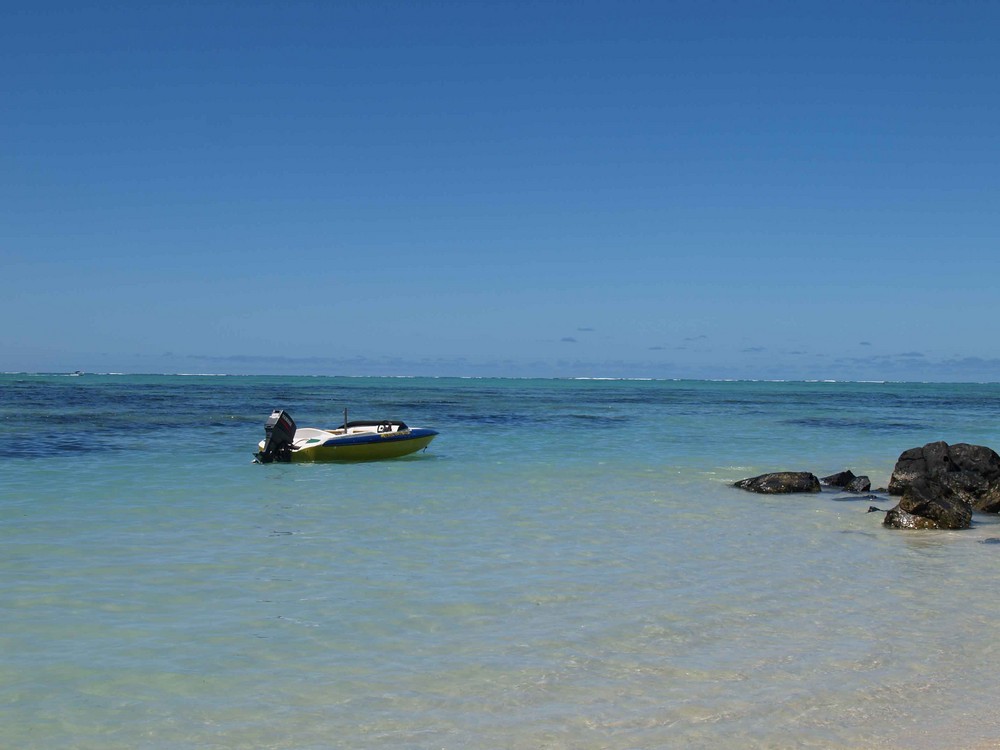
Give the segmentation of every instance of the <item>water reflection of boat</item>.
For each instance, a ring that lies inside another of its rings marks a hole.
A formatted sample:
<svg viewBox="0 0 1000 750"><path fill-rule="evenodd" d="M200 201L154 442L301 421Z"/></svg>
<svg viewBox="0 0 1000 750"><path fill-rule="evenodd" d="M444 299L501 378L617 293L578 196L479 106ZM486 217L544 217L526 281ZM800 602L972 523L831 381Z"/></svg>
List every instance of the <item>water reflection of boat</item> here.
<svg viewBox="0 0 1000 750"><path fill-rule="evenodd" d="M339 461L349 462L379 460L407 455L426 448L438 433L434 429L407 426L404 422L392 420L372 421L347 421L346 414L343 425L334 429L298 428L289 414L281 410L274 410L265 425L266 438L259 443L255 459L259 463L284 462Z"/></svg>

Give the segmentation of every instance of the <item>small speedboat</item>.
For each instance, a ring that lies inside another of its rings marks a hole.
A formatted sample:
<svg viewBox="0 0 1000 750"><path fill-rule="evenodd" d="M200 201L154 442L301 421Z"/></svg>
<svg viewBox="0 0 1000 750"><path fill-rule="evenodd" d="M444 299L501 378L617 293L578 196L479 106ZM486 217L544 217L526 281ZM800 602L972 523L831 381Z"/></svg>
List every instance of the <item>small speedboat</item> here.
<svg viewBox="0 0 1000 750"><path fill-rule="evenodd" d="M332 461L356 462L400 457L426 448L438 433L432 429L416 427L412 428L400 421L389 420L377 421L347 421L347 413L345 409L343 425L334 429L297 428L291 416L283 410L274 410L265 425L265 439L259 443L255 459L257 463Z"/></svg>

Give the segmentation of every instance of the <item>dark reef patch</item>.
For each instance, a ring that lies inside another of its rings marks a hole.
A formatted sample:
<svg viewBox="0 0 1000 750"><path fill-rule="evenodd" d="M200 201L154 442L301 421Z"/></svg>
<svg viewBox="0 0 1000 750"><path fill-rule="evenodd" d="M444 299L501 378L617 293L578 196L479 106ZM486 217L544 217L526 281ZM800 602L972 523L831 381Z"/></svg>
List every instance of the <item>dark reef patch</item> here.
<svg viewBox="0 0 1000 750"><path fill-rule="evenodd" d="M798 426L850 430L862 430L878 432L892 432L927 429L927 425L914 422L882 422L844 418L805 417L791 420L785 420L783 424Z"/></svg>

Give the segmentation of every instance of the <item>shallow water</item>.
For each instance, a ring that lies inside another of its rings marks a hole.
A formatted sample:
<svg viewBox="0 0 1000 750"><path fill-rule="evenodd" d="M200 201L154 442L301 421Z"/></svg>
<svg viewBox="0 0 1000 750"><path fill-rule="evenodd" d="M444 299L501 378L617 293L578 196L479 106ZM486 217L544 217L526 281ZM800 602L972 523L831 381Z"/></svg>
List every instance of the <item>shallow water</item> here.
<svg viewBox="0 0 1000 750"><path fill-rule="evenodd" d="M848 467L884 486L900 451L936 439L1000 446L1000 385L611 381L0 375L0 517L5 615L0 635L0 748L594 748L699 747L944 748L990 746L1000 740L998 653L991 628L1000 618L998 517L977 516L973 530L958 532L901 532L884 529L868 505L890 505L826 490L821 496L763 497L732 489L732 481L766 471L792 468L825 475ZM395 418L442 432L426 452L394 461L353 465L253 465L250 459L268 413L286 407L302 426L337 425L346 406L354 418Z"/></svg>

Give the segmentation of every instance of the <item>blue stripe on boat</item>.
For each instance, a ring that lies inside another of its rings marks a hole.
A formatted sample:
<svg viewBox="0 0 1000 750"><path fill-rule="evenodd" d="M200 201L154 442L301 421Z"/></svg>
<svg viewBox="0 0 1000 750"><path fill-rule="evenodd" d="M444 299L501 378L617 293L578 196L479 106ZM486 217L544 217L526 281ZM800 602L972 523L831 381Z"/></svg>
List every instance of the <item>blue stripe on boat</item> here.
<svg viewBox="0 0 1000 750"><path fill-rule="evenodd" d="M357 445L389 441L392 442L400 440L414 439L437 435L437 431L425 428L412 428L407 432L402 434L396 433L368 433L351 436L334 438L323 443L321 447L331 447Z"/></svg>

